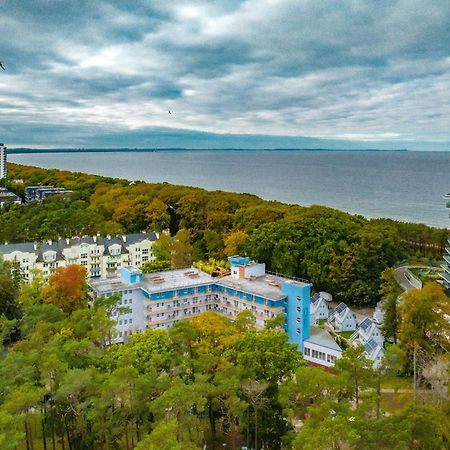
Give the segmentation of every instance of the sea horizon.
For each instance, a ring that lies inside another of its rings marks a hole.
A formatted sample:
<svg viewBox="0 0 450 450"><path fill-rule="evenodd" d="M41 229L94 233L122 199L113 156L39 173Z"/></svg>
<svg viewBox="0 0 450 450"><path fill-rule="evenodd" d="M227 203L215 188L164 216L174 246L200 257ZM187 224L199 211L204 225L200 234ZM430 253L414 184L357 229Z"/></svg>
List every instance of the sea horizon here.
<svg viewBox="0 0 450 450"><path fill-rule="evenodd" d="M131 149L129 151L98 149L98 151L41 151L10 154L9 161L21 164L115 177L132 181L163 182L206 189L255 194L263 199L307 206L315 204L327 206L369 218L387 218L407 222L424 223L431 226L447 228L448 218L443 197L450 189L446 167L450 167L450 152L408 151L302 150L261 150L233 151L218 149L140 151Z"/></svg>

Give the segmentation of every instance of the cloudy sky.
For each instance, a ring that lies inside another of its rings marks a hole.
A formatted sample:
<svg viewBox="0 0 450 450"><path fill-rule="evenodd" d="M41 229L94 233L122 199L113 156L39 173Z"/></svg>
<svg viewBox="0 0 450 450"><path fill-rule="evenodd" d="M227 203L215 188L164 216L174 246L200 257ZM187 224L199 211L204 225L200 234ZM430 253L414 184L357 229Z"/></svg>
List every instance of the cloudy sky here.
<svg viewBox="0 0 450 450"><path fill-rule="evenodd" d="M0 59L7 70L0 73L0 139L10 146L59 147L294 147L450 149L450 0L246 0L201 1L155 0L2 0L0 4Z"/></svg>

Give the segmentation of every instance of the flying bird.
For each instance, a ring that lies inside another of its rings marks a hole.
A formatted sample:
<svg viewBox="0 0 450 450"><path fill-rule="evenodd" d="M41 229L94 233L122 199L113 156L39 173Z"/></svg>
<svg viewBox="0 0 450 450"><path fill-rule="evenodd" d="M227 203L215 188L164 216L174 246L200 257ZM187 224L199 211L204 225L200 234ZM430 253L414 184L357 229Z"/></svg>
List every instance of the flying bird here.
<svg viewBox="0 0 450 450"><path fill-rule="evenodd" d="M6 70L1 62L0 63L0 67L5 71Z"/></svg>
<svg viewBox="0 0 450 450"><path fill-rule="evenodd" d="M169 110L167 110L170 115L172 115L172 112Z"/></svg>

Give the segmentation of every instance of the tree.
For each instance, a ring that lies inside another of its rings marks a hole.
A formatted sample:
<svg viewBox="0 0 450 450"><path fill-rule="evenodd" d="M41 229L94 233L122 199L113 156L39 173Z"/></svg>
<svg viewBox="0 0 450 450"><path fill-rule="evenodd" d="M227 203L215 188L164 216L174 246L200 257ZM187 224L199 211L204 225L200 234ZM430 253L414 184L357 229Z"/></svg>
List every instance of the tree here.
<svg viewBox="0 0 450 450"><path fill-rule="evenodd" d="M450 331L450 324L448 320L450 313L450 300L444 292L442 287L436 283L431 283L418 290L414 289L404 294L399 307L401 319L401 323L399 329L399 345L407 354L409 363L407 368L411 369L412 355L415 348L419 354L423 353L436 352L440 353L449 351L450 345L448 338Z"/></svg>
<svg viewBox="0 0 450 450"><path fill-rule="evenodd" d="M239 230L235 230L226 235L224 242L225 247L223 251L226 256L239 255L244 254L247 240L249 236L245 231Z"/></svg>
<svg viewBox="0 0 450 450"><path fill-rule="evenodd" d="M402 291L395 277L395 269L389 268L382 272L381 277L381 283L380 294L382 298L382 305L381 307L384 314L382 328L381 328L383 336L386 340L392 338L395 344L397 341L398 330L400 319L398 308L398 300Z"/></svg>
<svg viewBox="0 0 450 450"><path fill-rule="evenodd" d="M146 274L151 273L167 270L171 268L171 262L162 260L163 261L151 261L145 262L143 266L141 268L142 272Z"/></svg>
<svg viewBox="0 0 450 450"><path fill-rule="evenodd" d="M263 406L267 399L264 394L268 387L268 383L263 383L256 380L248 380L242 387L244 393L249 402L252 406L254 411L255 441L255 449L258 450L258 412Z"/></svg>
<svg viewBox="0 0 450 450"><path fill-rule="evenodd" d="M20 318L21 312L19 304L17 300L18 296L18 290L10 274L4 273L0 273L0 316L3 315L10 319Z"/></svg>
<svg viewBox="0 0 450 450"><path fill-rule="evenodd" d="M244 378L254 379L258 381L265 382L275 385L286 377L292 375L299 366L304 364L303 358L296 345L288 342L288 338L285 332L277 331L270 329L266 329L259 331L250 328L248 331L240 336L233 346L233 357L241 370Z"/></svg>
<svg viewBox="0 0 450 450"><path fill-rule="evenodd" d="M342 357L336 360L335 366L337 371L346 377L353 392L353 397L358 408L360 397L360 393L361 389L370 385L370 381L373 375L372 370L372 362L364 356L364 348L361 346L354 347L350 346L343 352Z"/></svg>
<svg viewBox="0 0 450 450"><path fill-rule="evenodd" d="M192 262L192 254L193 248L191 244L191 235L189 231L185 229L180 229L177 233L174 239L170 248L171 250L170 256L171 258L173 268L180 268L189 267Z"/></svg>
<svg viewBox="0 0 450 450"><path fill-rule="evenodd" d="M52 304L60 308L66 312L71 312L79 308L85 307L87 303L86 269L82 266L78 265L68 265L70 266L58 268L49 278L48 283L43 290L43 296L46 303Z"/></svg>
<svg viewBox="0 0 450 450"><path fill-rule="evenodd" d="M159 199L155 197L155 199L151 201L145 209L145 215L148 222L147 230L152 231L161 232L169 227L171 218L168 209L167 205Z"/></svg>

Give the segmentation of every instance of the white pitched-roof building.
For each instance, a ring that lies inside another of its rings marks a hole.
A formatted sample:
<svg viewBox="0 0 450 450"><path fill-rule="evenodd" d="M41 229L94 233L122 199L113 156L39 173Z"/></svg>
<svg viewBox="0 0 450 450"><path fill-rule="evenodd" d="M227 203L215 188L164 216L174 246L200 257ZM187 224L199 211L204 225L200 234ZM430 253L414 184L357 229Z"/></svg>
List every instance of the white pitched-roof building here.
<svg viewBox="0 0 450 450"><path fill-rule="evenodd" d="M364 345L372 339L379 344L383 346L384 339L381 333L380 328L369 318L367 318L361 322L357 331L359 341Z"/></svg>
<svg viewBox="0 0 450 450"><path fill-rule="evenodd" d="M322 296L321 293L316 293L311 299L310 312L311 320L311 324L315 324L319 320L325 320L329 318L329 310L327 302Z"/></svg>
<svg viewBox="0 0 450 450"><path fill-rule="evenodd" d="M335 309L333 319L334 317L334 327L337 332L352 331L356 330L357 326L356 317L352 311L345 304L341 302Z"/></svg>
<svg viewBox="0 0 450 450"><path fill-rule="evenodd" d="M377 343L374 339L370 339L364 346L365 354L367 358L373 361L373 368L377 368L380 366L385 353L385 351L382 344Z"/></svg>

